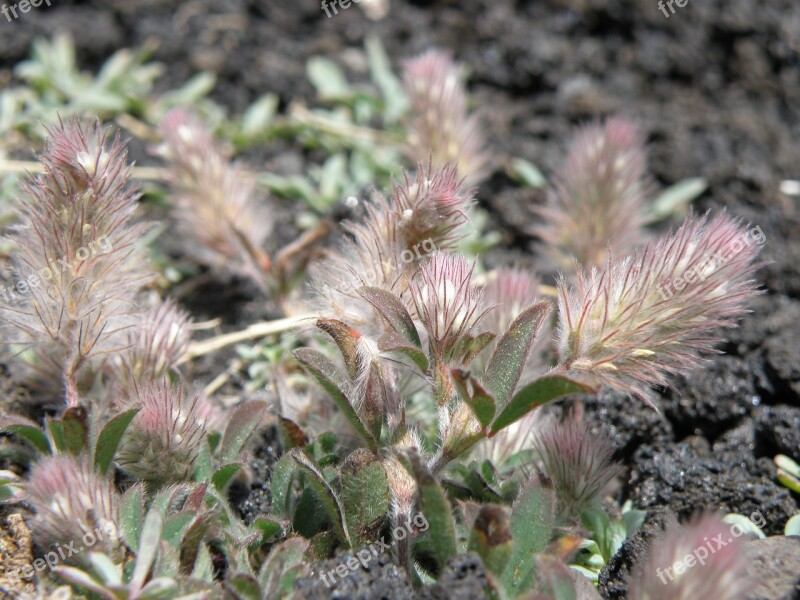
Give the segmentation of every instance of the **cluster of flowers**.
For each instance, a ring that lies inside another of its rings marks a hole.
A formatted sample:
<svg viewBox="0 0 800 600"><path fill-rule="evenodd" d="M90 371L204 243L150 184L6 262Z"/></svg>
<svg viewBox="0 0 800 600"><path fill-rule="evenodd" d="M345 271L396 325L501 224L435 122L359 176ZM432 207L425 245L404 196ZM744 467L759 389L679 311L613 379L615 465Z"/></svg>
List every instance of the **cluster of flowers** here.
<svg viewBox="0 0 800 600"><path fill-rule="evenodd" d="M488 161L477 117L469 112L456 65L444 54L432 52L406 64L404 81L411 104L409 151L418 162L416 172L404 174L391 191L368 204L363 221L346 223L343 243L313 268L311 276L322 318L318 324L333 337L342 352L349 380L326 358L306 352L304 365L339 395L342 411L379 459L388 480L394 524L408 524L418 504L420 478L434 479L447 463L482 441L485 456L505 457L529 445L533 433L541 468L553 482L561 515L574 523L583 510L596 504L604 488L618 472L610 445L591 433L579 418L533 420L535 403L513 406L518 385L551 378L575 391L598 383L652 402L652 388L702 363L720 340L720 327L732 325L758 290L752 278L761 245L740 221L727 215L689 215L678 229L650 243L643 231L645 198L652 186L645 172L643 137L634 124L616 118L581 130L542 212L538 235L548 244L550 258L563 267L577 258L578 265L563 272L557 281L554 330L549 327L552 303L542 298L538 277L526 270L502 269L479 283L475 264L457 250L468 223L474 185L480 182ZM188 394L176 367L189 346L191 319L171 301L148 302L144 287L152 278L143 241L150 226L133 221L137 197L123 144L99 126L69 122L52 129L41 160L44 170L24 186L20 222L9 239L15 246L14 273L49 273L47 285L26 285L31 293L0 309L8 341L32 351L30 365L55 386L74 416L83 405L94 405L87 428L94 433L123 412L137 410L113 457L120 470L154 491L191 477L216 411L204 397ZM180 110L165 117L159 154L170 163L177 219L195 241L201 261L251 278L265 291L272 262L263 249L270 223L255 193L255 177L230 160L200 123ZM49 455L33 467L27 489L37 543L51 551L65 540L81 538L104 523L119 524L121 498L112 476L85 455ZM429 457L416 425L407 421L407 392L420 377L431 388L437 421L437 446ZM127 551L119 539L110 535L97 543L109 557L120 557ZM401 462L399 448L429 459L412 474ZM688 281L689 273L699 276L679 294L663 294L664 285ZM709 560L723 570L735 562L721 551ZM638 598L662 597L642 582ZM409 560L408 544L397 547L401 559ZM381 455L378 448L387 439L394 449ZM723 257L706 269L708 257Z"/></svg>

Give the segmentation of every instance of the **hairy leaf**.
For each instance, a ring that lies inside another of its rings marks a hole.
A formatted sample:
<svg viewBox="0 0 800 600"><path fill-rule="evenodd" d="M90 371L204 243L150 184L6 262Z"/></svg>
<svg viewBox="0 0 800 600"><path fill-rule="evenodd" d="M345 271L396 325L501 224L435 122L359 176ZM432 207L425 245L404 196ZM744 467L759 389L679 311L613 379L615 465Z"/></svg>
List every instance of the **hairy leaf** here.
<svg viewBox="0 0 800 600"><path fill-rule="evenodd" d="M358 289L359 294L373 306L388 322L394 330L417 348L422 347L418 332L409 313L399 298L387 290L368 286Z"/></svg>
<svg viewBox="0 0 800 600"><path fill-rule="evenodd" d="M503 409L492 424L489 436L491 436L523 417L537 407L570 394L592 392L593 388L562 376L553 375L541 377L522 388Z"/></svg>
<svg viewBox="0 0 800 600"><path fill-rule="evenodd" d="M545 320L551 305L546 301L541 301L528 307L513 321L508 330L500 339L487 366L483 381L487 389L494 397L496 404L500 407L505 407L509 399L512 395L522 372L534 341Z"/></svg>
<svg viewBox="0 0 800 600"><path fill-rule="evenodd" d="M136 408L121 413L112 418L103 428L99 434L95 448L94 461L96 469L102 474L107 473L120 442L129 424L138 413L140 409Z"/></svg>
<svg viewBox="0 0 800 600"><path fill-rule="evenodd" d="M331 397L347 419L356 431L373 451L377 451L377 442L362 419L357 413L344 390L346 389L344 379L334 364L321 353L307 348L302 348L295 351L294 355L307 371L312 375Z"/></svg>

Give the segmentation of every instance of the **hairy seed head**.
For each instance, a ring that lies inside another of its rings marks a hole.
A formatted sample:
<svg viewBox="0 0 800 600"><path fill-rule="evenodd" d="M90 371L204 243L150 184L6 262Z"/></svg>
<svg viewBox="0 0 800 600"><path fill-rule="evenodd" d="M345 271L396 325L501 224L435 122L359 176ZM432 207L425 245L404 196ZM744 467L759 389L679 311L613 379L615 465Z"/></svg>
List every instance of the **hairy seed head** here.
<svg viewBox="0 0 800 600"><path fill-rule="evenodd" d="M649 398L649 386L667 384L666 375L685 372L702 363L702 354L711 352L721 339L720 328L731 325L746 312L747 301L759 292L752 276L757 267L755 260L765 238L753 236L757 228L747 230L739 221L722 212L712 219L690 215L678 230L629 257L608 260L604 269L593 269L589 272L579 271L576 283L570 285L563 277L559 283L559 327L558 342L561 367L576 374L587 373L613 388Z"/></svg>

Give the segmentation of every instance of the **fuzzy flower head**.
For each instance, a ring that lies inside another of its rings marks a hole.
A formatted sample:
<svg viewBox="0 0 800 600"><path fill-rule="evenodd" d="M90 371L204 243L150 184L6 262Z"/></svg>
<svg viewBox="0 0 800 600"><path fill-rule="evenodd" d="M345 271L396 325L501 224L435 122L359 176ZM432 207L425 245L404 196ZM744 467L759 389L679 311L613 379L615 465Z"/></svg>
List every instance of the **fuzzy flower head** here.
<svg viewBox="0 0 800 600"><path fill-rule="evenodd" d="M749 561L743 547L743 538L732 536L731 525L725 523L715 516L706 515L685 527L675 525L667 530L663 539L656 540L651 546L649 559L632 573L628 597L632 600L694 600L707 598L717 600L739 600L747 597L754 586L754 581L747 573Z"/></svg>
<svg viewBox="0 0 800 600"><path fill-rule="evenodd" d="M87 127L76 120L50 129L41 160L43 171L21 187L20 221L9 238L16 250L12 261L18 282L9 293L3 288L2 314L17 343L34 346L41 361L52 363L54 369L70 378L88 358L120 348L124 341L123 331L130 325L135 311L134 296L151 275L141 241L147 229L146 225L131 223L138 194L129 184L130 171L124 146L117 137L112 140L97 122Z"/></svg>
<svg viewBox="0 0 800 600"><path fill-rule="evenodd" d="M499 269L484 287L482 299L484 307L489 311L485 318L484 325L489 331L498 332L505 332L517 316L526 308L535 302L539 296L539 281L529 272L519 269Z"/></svg>
<svg viewBox="0 0 800 600"><path fill-rule="evenodd" d="M457 165L459 176L467 179L471 185L480 182L485 174L487 155L484 149L485 141L477 116L469 114L467 108L467 94L459 74L459 69L448 54L434 49L404 63L403 72L404 87L411 103L411 113L408 122L412 158L419 160L431 155L434 165L440 167L448 164Z"/></svg>
<svg viewBox="0 0 800 600"><path fill-rule="evenodd" d="M191 336L191 317L184 311L179 309L171 299L158 304L144 314L136 328L129 331L128 338L129 345L125 352L118 357L117 372L120 379L129 384L128 389L133 389L133 382L154 382L169 374L176 366L179 360L187 352Z"/></svg>
<svg viewBox="0 0 800 600"><path fill-rule="evenodd" d="M712 219L690 215L678 230L632 256L619 260L609 259L604 269L578 273L577 283L570 285L563 278L559 283L559 327L558 342L561 368L577 374L586 373L615 389L649 398L649 386L667 384L666 375L686 372L701 363L701 353L711 352L720 340L719 328L731 325L746 312L747 301L759 292L752 276L757 267L755 260L766 238L758 227L749 229L723 212Z"/></svg>
<svg viewBox="0 0 800 600"><path fill-rule="evenodd" d="M409 282L421 266L429 262L438 252L451 250L460 238L462 228L468 221L466 210L472 199L472 194L464 189L453 168L437 168L421 165L415 177L405 174L402 180L394 185L393 193L389 198L379 197L368 205L364 221L348 223L344 226L349 235L338 252L318 265L313 272L314 287L322 297L321 312L344 319L356 325L364 325L373 320L372 308L358 296L357 290L363 286L381 287L401 297L407 294Z"/></svg>
<svg viewBox="0 0 800 600"><path fill-rule="evenodd" d="M416 179L411 179L405 173L403 183L394 185L394 203L393 210L400 221L398 225L398 233L405 249L412 249L416 245L426 240L430 240L441 250L453 248L455 242L461 238L463 226L469 222L466 212L472 200L472 192L465 189L455 168L447 166L436 168L419 164Z"/></svg>
<svg viewBox="0 0 800 600"><path fill-rule="evenodd" d="M170 184L174 194L175 216L182 232L198 244L191 246L201 261L222 270L232 270L251 279L264 289L265 273L271 266L263 247L271 230L271 219L265 206L261 204L256 194L256 178L240 165L230 162L209 131L199 120L184 110L176 109L166 115L161 124L164 142L156 152L170 163Z"/></svg>
<svg viewBox="0 0 800 600"><path fill-rule="evenodd" d="M585 126L575 137L570 147L566 161L557 176L557 183L541 210L542 222L536 229L536 233L545 241L547 250L558 265L566 268L574 258L587 268L602 265L607 257L608 249L615 257L627 255L644 243L644 200L651 186L645 172L646 154L643 135L635 124L623 119L610 119L604 123Z"/></svg>
<svg viewBox="0 0 800 600"><path fill-rule="evenodd" d="M438 254L431 262L421 268L419 276L411 285L411 292L417 315L428 334L430 346L435 356L445 356L461 338L469 333L486 312L480 308L482 292L472 285L472 276L474 265L470 265L462 256Z"/></svg>
<svg viewBox="0 0 800 600"><path fill-rule="evenodd" d="M89 459L58 455L45 458L33 467L27 487L27 499L36 513L32 529L37 542L47 551L52 551L59 545L66 549L69 545L86 546L90 539L94 537L93 551L101 551L116 557L121 547L117 531L119 520L119 497L110 478L102 476L94 471ZM71 562L80 561L86 554L69 555L66 560Z"/></svg>
<svg viewBox="0 0 800 600"><path fill-rule="evenodd" d="M566 518L574 518L579 516L581 512L596 503L607 484L620 472L620 467L612 462L614 448L607 440L591 434L584 423L571 420L560 422L553 418L547 418L540 426L535 443L536 448L542 462L545 474L552 480L556 491L560 514Z"/></svg>
<svg viewBox="0 0 800 600"><path fill-rule="evenodd" d="M160 485L186 480L191 476L207 427L207 412L200 397L188 398L183 388L174 387L166 382L146 385L139 393L137 401L133 405L141 408L126 432L117 456L117 462L122 469L141 480Z"/></svg>

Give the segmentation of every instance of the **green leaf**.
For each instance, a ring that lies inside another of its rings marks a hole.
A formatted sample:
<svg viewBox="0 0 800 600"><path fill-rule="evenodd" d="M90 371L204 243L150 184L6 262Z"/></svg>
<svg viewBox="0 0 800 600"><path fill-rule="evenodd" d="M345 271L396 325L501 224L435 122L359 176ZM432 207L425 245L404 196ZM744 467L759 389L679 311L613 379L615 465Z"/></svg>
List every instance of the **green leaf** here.
<svg viewBox="0 0 800 600"><path fill-rule="evenodd" d="M261 600L268 596L262 595L261 588L257 580L252 576L240 573L238 573L225 579L225 588L238 600Z"/></svg>
<svg viewBox="0 0 800 600"><path fill-rule="evenodd" d="M170 515L165 521L164 519L162 534L162 539L169 543L177 550L184 533L197 516L192 511L181 511Z"/></svg>
<svg viewBox="0 0 800 600"><path fill-rule="evenodd" d="M593 388L562 376L553 375L541 377L522 388L502 410L491 426L490 437L521 418L537 407L570 394L592 392Z"/></svg>
<svg viewBox="0 0 800 600"><path fill-rule="evenodd" d="M751 520L747 517L743 515L731 513L724 516L722 520L724 522L738 527L741 532L754 536L759 539L763 539L766 537L762 530Z"/></svg>
<svg viewBox="0 0 800 600"><path fill-rule="evenodd" d="M417 348L421 348L420 337L411 317L400 299L390 292L381 288L365 286L359 289L358 293L374 307L387 321L394 330Z"/></svg>
<svg viewBox="0 0 800 600"><path fill-rule="evenodd" d="M598 508L590 508L582 511L580 515L581 525L586 529L592 533L591 538L596 544L599 552L604 562L607 562L616 552L626 538L626 532L623 523L615 524L603 510Z"/></svg>
<svg viewBox="0 0 800 600"><path fill-rule="evenodd" d="M125 542L137 555L139 551L139 541L141 533L144 510L144 487L140 484L136 484L127 490L122 497L120 503L120 535Z"/></svg>
<svg viewBox="0 0 800 600"><path fill-rule="evenodd" d="M149 573L159 548L161 538L163 523L162 517L158 510L152 508L147 514L144 523L140 540L139 550L131 580L131 586L136 590L141 590L146 579Z"/></svg>
<svg viewBox="0 0 800 600"><path fill-rule="evenodd" d="M547 184L547 180L537 166L527 160L519 158L514 158L511 161L508 171L509 175L516 181L531 188L537 189L543 187Z"/></svg>
<svg viewBox="0 0 800 600"><path fill-rule="evenodd" d="M472 410L482 427L487 427L492 421L495 415L496 409L494 398L468 373L459 369L452 369L451 374L459 396Z"/></svg>
<svg viewBox="0 0 800 600"><path fill-rule="evenodd" d="M94 458L95 468L102 474L107 473L110 467L119 444L127 428L140 409L136 408L120 413L110 420L102 429L95 445L95 453Z"/></svg>
<svg viewBox="0 0 800 600"><path fill-rule="evenodd" d="M277 94L268 93L260 97L247 108L242 117L241 133L247 137L252 137L257 135L265 129L276 113L279 103L279 98Z"/></svg>
<svg viewBox="0 0 800 600"><path fill-rule="evenodd" d="M651 223L660 221L672 216L684 214L691 202L704 193L708 186L707 181L703 178L690 178L678 182L663 191L650 206L646 216L646 222Z"/></svg>
<svg viewBox="0 0 800 600"><path fill-rule="evenodd" d="M544 551L551 539L555 522L555 495L550 482L535 475L527 487L523 489L513 507L511 518L511 530L514 541L514 547L502 577L503 586L511 598L524 591L525 586L532 582L530 577L536 561L536 555Z"/></svg>
<svg viewBox="0 0 800 600"><path fill-rule="evenodd" d="M0 417L0 431L10 434L13 434L27 441L37 450L43 454L51 454L51 449L50 444L46 435L42 429L33 422L18 416L5 415Z"/></svg>
<svg viewBox="0 0 800 600"><path fill-rule="evenodd" d="M211 510L195 516L187 528L185 528L179 544L179 569L181 573L191 573L195 565L206 537L211 528L212 523L217 515L215 510Z"/></svg>
<svg viewBox="0 0 800 600"><path fill-rule="evenodd" d="M534 341L543 324L551 306L546 300L534 304L523 310L517 318L513 321L508 330L500 339L488 364L482 381L487 389L493 396L498 407L504 408L514 391L522 372Z"/></svg>
<svg viewBox="0 0 800 600"><path fill-rule="evenodd" d="M479 353L495 339L496 334L491 332L484 332L477 336L464 336L459 342L453 353L463 367L470 364Z"/></svg>
<svg viewBox="0 0 800 600"><path fill-rule="evenodd" d="M369 430L376 440L380 439L381 432L385 417L386 406L388 405L385 379L384 381L383 371L380 363L376 361L371 363L368 376L361 408L361 412Z"/></svg>
<svg viewBox="0 0 800 600"><path fill-rule="evenodd" d="M346 387L345 380L335 365L321 353L308 348L302 348L294 351L294 356L325 390L331 397L345 417L373 452L377 452L377 442L362 419L356 412L348 397L344 391Z"/></svg>
<svg viewBox="0 0 800 600"><path fill-rule="evenodd" d="M510 529L510 520L507 511L504 507L493 505L483 505L480 509L471 530L469 541L468 550L475 552L480 556L487 571L496 577L501 576L511 556L514 545Z"/></svg>
<svg viewBox="0 0 800 600"><path fill-rule="evenodd" d="M428 535L440 572L444 567L448 560L457 554L456 531L452 508L443 490L429 469L422 461L417 452L408 452L407 457L418 485L419 508L429 524Z"/></svg>
<svg viewBox="0 0 800 600"><path fill-rule="evenodd" d="M285 455L275 463L270 484L270 488L272 495L272 509L278 512L279 516L285 517L289 516L290 512L291 489L296 467L293 459L289 456Z"/></svg>
<svg viewBox="0 0 800 600"><path fill-rule="evenodd" d="M216 471L212 477L211 483L218 491L223 492L229 482L238 471L242 468L242 464L238 463L235 463L223 466Z"/></svg>
<svg viewBox="0 0 800 600"><path fill-rule="evenodd" d="M45 427L52 445L58 453L66 453L66 441L64 436L62 423L58 420L47 417L45 420Z"/></svg>
<svg viewBox="0 0 800 600"><path fill-rule="evenodd" d="M387 124L395 123L404 114L408 107L408 102L401 83L392 71L389 58L378 36L371 35L366 38L365 46L370 69L371 80L379 87L385 105L383 116Z"/></svg>
<svg viewBox="0 0 800 600"><path fill-rule="evenodd" d="M785 526L785 536L800 536L800 514L795 515L788 520Z"/></svg>
<svg viewBox="0 0 800 600"><path fill-rule="evenodd" d="M800 478L800 466L793 460L789 457L784 455L777 455L774 459L777 468L796 478Z"/></svg>
<svg viewBox="0 0 800 600"><path fill-rule="evenodd" d="M253 528L258 529L261 533L261 543L265 543L275 536L280 535L283 531L283 525L278 521L266 517L262 517L254 520L252 524Z"/></svg>
<svg viewBox="0 0 800 600"><path fill-rule="evenodd" d="M394 331L387 330L378 338L378 349L382 352L397 352L406 356L412 360L424 374L427 370L429 365L428 359L424 352L417 347L413 346L403 337Z"/></svg>
<svg viewBox="0 0 800 600"><path fill-rule="evenodd" d="M338 536L347 546L351 548L351 541L346 525L344 510L338 497L325 478L320 468L306 452L296 449L291 449L288 454L303 470L309 476L308 481L322 503L331 521Z"/></svg>
<svg viewBox="0 0 800 600"><path fill-rule="evenodd" d="M304 558L309 546L309 542L299 537L292 537L274 547L264 562L258 576L261 586L262 598L282 598L292 590L295 579L301 574L304 568Z"/></svg>
<svg viewBox="0 0 800 600"><path fill-rule="evenodd" d="M212 456L211 455L210 441L207 437L205 440L201 440L198 456L195 462L194 472L192 476L192 480L199 482L209 482L213 474Z"/></svg>
<svg viewBox="0 0 800 600"><path fill-rule="evenodd" d="M267 410L266 402L258 400L246 401L236 408L229 417L227 426L222 438L220 452L220 460L224 463L231 463L236 461L248 439L260 425Z"/></svg>
<svg viewBox="0 0 800 600"><path fill-rule="evenodd" d="M389 512L390 504L387 479L384 468L374 456L358 450L346 460L341 473L341 500L344 507L350 536L356 546L374 541L375 533L367 530Z"/></svg>
<svg viewBox="0 0 800 600"><path fill-rule="evenodd" d="M66 451L71 454L77 456L81 454L86 448L88 443L88 429L86 408L80 407L71 407L66 409L61 419L61 423L65 446Z"/></svg>
<svg viewBox="0 0 800 600"><path fill-rule="evenodd" d="M316 56L309 59L306 66L307 75L312 84L314 85L322 99L336 99L347 97L350 91L346 78L340 68L331 60L324 57Z"/></svg>

